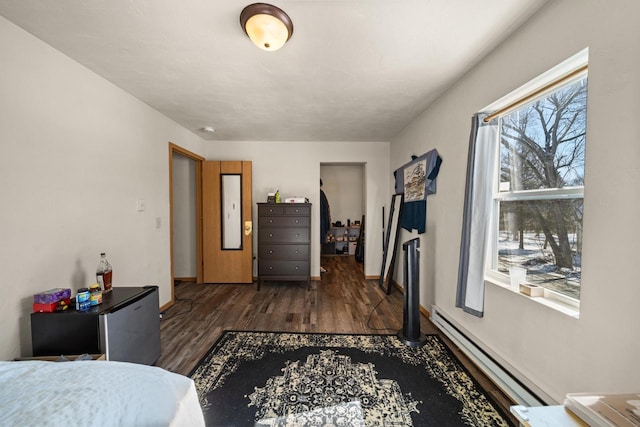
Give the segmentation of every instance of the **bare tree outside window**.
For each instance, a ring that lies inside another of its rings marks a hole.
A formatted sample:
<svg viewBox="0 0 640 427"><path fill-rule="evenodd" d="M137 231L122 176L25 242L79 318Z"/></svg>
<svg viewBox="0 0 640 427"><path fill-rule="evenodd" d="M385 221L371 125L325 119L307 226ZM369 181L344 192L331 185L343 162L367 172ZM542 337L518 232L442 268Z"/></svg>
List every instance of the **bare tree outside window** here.
<svg viewBox="0 0 640 427"><path fill-rule="evenodd" d="M498 212L498 271L506 272L509 266L517 265L527 268L529 281L579 300L580 291L585 148L586 138L587 77L583 77L501 118L499 186L495 199Z"/></svg>

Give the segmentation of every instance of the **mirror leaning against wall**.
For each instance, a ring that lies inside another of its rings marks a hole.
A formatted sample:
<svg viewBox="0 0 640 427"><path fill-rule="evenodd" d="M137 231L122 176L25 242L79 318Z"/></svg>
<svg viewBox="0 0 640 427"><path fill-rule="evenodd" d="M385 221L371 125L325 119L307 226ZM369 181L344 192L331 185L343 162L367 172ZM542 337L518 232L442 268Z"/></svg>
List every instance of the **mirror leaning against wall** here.
<svg viewBox="0 0 640 427"><path fill-rule="evenodd" d="M399 237L400 223L400 219L404 198L404 194L396 194L392 196L388 224L384 238L383 245L383 250L382 267L378 285L388 294L390 294L393 277L397 247L397 241Z"/></svg>

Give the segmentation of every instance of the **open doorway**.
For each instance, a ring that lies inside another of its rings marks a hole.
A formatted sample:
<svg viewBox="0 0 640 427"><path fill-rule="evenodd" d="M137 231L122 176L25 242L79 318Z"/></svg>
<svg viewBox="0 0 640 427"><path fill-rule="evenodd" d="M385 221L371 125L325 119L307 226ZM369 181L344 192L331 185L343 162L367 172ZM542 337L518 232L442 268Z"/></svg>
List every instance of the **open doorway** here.
<svg viewBox="0 0 640 427"><path fill-rule="evenodd" d="M320 265L323 273L323 260L328 257L343 256L355 257L359 249L364 254L364 246L358 248L358 244L364 245L364 213L366 212L365 163L320 163L320 169L321 189L325 194L329 205L330 221L326 235L324 232L326 228L320 227L321 256ZM364 255L360 259L364 262Z"/></svg>
<svg viewBox="0 0 640 427"><path fill-rule="evenodd" d="M170 227L171 277L173 285L171 289L171 306L174 302L174 288L176 280L202 282L202 234L201 230L202 214L201 195L202 197L201 182L203 158L170 142L169 146L170 204Z"/></svg>

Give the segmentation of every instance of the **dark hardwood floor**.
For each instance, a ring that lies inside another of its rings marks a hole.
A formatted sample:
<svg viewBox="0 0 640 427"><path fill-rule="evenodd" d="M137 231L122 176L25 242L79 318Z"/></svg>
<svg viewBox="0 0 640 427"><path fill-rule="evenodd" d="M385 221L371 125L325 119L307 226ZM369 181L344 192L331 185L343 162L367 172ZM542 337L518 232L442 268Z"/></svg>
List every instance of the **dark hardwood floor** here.
<svg viewBox="0 0 640 427"><path fill-rule="evenodd" d="M331 256L322 258L322 264L328 271L322 274L321 281L312 281L310 286L303 282L265 282L257 292L255 285L239 284L197 284L190 282L181 282L175 286L175 304L164 313L161 323L162 355L155 365L187 376L224 330L243 330L346 333L396 333L402 326L403 294L395 288L388 296L379 287L377 281L365 280L362 264L357 263L353 256ZM472 375L508 414L511 401L501 390L469 361L463 353L426 318L422 315L421 330L425 334L439 334Z"/></svg>

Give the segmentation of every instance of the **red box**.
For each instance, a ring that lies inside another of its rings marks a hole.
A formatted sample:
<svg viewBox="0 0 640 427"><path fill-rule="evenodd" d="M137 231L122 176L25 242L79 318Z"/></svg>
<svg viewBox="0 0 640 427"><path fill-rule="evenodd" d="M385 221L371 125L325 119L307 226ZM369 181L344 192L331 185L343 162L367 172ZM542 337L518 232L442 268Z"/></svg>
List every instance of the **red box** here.
<svg viewBox="0 0 640 427"><path fill-rule="evenodd" d="M64 311L69 309L70 303L70 298L66 298L66 299L55 302L49 303L33 303L33 312L49 312Z"/></svg>

